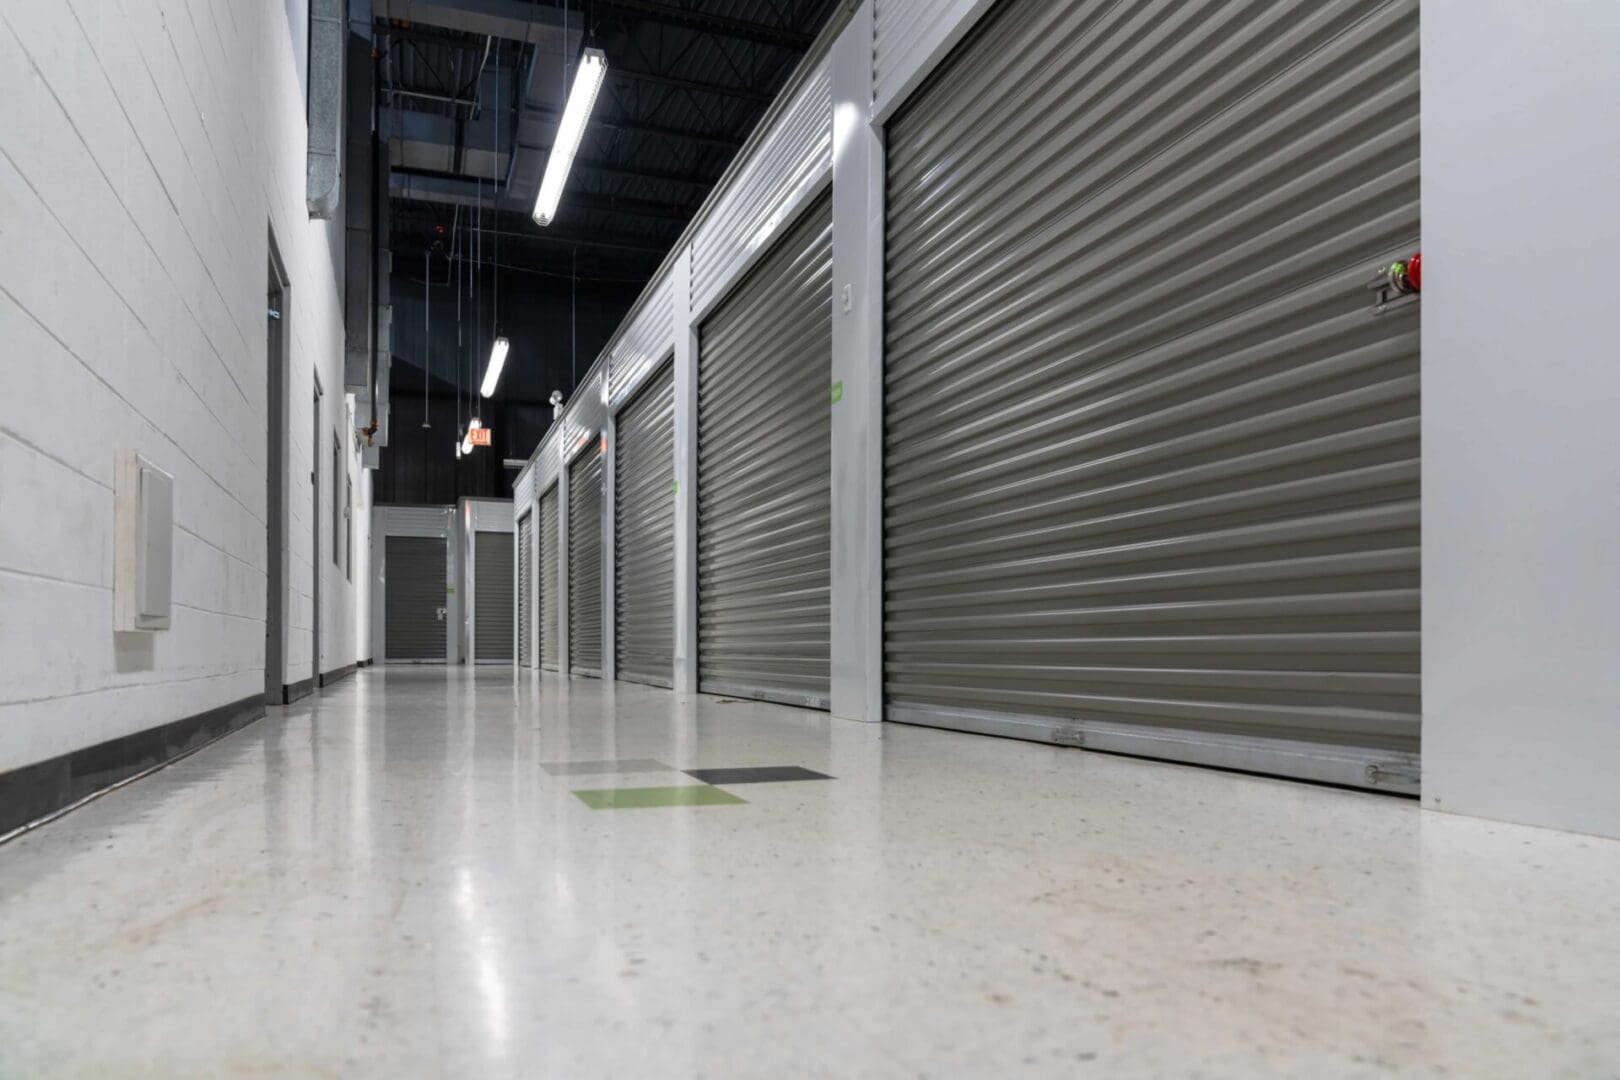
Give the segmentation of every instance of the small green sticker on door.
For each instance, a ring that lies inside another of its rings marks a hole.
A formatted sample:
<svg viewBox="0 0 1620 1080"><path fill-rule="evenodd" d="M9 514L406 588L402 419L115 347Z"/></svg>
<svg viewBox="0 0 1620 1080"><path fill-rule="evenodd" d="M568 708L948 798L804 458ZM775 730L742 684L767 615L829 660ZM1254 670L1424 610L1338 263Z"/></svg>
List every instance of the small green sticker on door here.
<svg viewBox="0 0 1620 1080"><path fill-rule="evenodd" d="M679 486L678 478L672 481L672 493L678 494Z"/></svg>
<svg viewBox="0 0 1620 1080"><path fill-rule="evenodd" d="M841 380L831 383L830 400L832 404L836 404L841 400L843 392L843 384Z"/></svg>

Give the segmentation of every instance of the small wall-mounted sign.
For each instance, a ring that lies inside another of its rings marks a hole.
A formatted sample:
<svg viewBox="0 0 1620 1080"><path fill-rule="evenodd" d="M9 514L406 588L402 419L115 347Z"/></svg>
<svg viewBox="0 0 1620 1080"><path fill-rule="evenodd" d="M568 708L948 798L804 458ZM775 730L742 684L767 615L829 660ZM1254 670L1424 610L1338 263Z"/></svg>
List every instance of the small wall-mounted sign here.
<svg viewBox="0 0 1620 1080"><path fill-rule="evenodd" d="M487 427L470 428L468 434L472 445L487 447L491 445L492 429Z"/></svg>

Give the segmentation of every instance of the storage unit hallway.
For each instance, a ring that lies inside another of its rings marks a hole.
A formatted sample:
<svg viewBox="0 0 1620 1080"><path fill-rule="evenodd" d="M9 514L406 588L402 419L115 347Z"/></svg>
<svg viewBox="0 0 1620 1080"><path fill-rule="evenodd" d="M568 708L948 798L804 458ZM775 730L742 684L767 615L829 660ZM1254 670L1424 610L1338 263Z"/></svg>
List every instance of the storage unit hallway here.
<svg viewBox="0 0 1620 1080"><path fill-rule="evenodd" d="M1620 1077L1620 391L1611 293L1620 275L1620 3L1371 0L0 0L0 733L0 1076L711 1077Z"/></svg>

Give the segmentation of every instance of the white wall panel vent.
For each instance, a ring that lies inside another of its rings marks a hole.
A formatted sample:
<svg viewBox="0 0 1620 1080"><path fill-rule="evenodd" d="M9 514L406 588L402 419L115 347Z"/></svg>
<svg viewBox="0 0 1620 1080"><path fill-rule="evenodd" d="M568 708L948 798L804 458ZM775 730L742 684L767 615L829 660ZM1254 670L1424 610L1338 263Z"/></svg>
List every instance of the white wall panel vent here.
<svg viewBox="0 0 1620 1080"><path fill-rule="evenodd" d="M122 632L166 630L170 628L173 560L173 477L137 453L128 452L119 459L115 497L116 548L115 565L115 629Z"/></svg>

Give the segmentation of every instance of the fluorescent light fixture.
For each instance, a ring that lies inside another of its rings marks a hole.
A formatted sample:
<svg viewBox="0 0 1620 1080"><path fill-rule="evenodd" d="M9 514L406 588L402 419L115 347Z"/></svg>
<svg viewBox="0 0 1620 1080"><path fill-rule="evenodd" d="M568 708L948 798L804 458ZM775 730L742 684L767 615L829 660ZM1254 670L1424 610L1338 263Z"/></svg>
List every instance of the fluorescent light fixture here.
<svg viewBox="0 0 1620 1080"><path fill-rule="evenodd" d="M600 87L605 78L607 67L605 55L601 49L587 48L582 53L579 66L559 124L533 211L533 220L543 228L554 219L565 183Z"/></svg>
<svg viewBox="0 0 1620 1080"><path fill-rule="evenodd" d="M471 430L481 427L481 420L475 417L469 420L467 431L458 447L458 457L472 454L474 447L471 437Z"/></svg>
<svg viewBox="0 0 1620 1080"><path fill-rule="evenodd" d="M493 343L485 375L481 387L481 395L487 399L495 393L509 350L509 340L503 336L496 338Z"/></svg>

